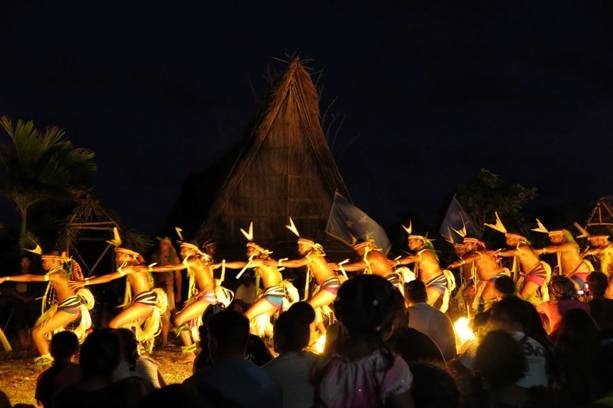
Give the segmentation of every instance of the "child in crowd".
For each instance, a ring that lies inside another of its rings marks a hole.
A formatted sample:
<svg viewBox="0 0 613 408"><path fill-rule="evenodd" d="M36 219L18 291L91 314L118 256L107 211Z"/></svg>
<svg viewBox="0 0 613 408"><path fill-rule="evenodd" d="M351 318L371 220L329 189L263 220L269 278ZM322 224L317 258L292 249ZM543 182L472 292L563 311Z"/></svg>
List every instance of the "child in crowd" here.
<svg viewBox="0 0 613 408"><path fill-rule="evenodd" d="M398 303L395 301L394 286L383 278L375 275L360 275L344 283L340 289L334 305L336 315L341 324L340 334L334 352L316 369L315 380L316 388L315 405L333 408L356 407L413 407L411 389L413 377L406 362L399 356L394 354L386 347L385 342L392 332L394 319L397 314Z"/></svg>

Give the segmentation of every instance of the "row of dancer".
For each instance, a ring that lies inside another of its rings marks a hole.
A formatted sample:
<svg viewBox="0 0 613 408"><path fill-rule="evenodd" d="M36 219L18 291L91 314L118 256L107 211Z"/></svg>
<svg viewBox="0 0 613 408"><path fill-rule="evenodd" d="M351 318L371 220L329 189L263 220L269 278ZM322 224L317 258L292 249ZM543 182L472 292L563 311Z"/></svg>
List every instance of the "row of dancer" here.
<svg viewBox="0 0 613 408"><path fill-rule="evenodd" d="M587 276L597 268L611 278L613 274L613 246L606 231L595 230L591 233L577 225L581 234L577 238L586 238L589 246L583 251L569 230L563 229L549 230L537 219L537 226L533 231L548 234L550 245L542 248L534 248L526 237L514 232L509 232L496 213L496 223L485 225L504 234L507 248L492 250L486 248L486 244L478 238L467 236L465 228L456 232L464 239L460 242L454 243L454 248L459 259L448 266L449 269L459 269L463 282L457 294L458 301L470 312L476 312L498 297L495 287L496 280L502 276L510 276L515 283L520 297L535 304L549 300L547 285L553 275L564 275L574 283L576 291L580 294L587 289ZM555 255L556 263L554 268L541 259L541 255ZM501 260L505 258L513 259L507 267Z"/></svg>
<svg viewBox="0 0 613 408"><path fill-rule="evenodd" d="M272 252L258 245L253 238L253 225L245 235L247 239L247 261L240 261L215 263L212 257L201 250L198 245L181 240L180 244L182 260L181 264L156 265L146 266L141 254L123 245L118 231L114 231L113 243L117 270L101 276L85 278L70 273L68 265L72 262L69 258L50 254L43 255L43 265L48 271L46 275L24 275L4 277L0 281L27 282L48 282L51 292L55 293L56 307L51 310L44 319L39 319L33 331L33 337L42 362L49 362L48 340L53 333L79 321L82 333L91 326L91 320L86 311L84 298L88 298L88 308L93 307L93 298L87 287L109 282L126 277L126 292L122 311L107 324L112 328L128 327L134 330L139 340L151 347L153 338L160 330L160 319L168 304L166 293L162 289L154 288L152 274L186 269L189 277L189 297L183 309L176 314L174 322L181 336L185 362L193 359L195 348L193 334L198 332L194 329L198 319L209 305L217 304L221 300L227 305L233 296L214 278L213 271L218 268L253 268L263 287L263 292L259 298L244 314L252 321L260 317L269 318L279 312L287 302L290 285L282 276L281 269L305 267L317 285L308 301L314 308L321 310L332 303L346 274L339 271L352 271L361 268L368 272L384 276L401 288L404 278L394 271L395 266L412 262L425 265L423 276L430 277L429 259L436 254L432 248L419 248L417 255L419 259L388 260L372 241L368 240L353 247L363 260L345 266L327 261L323 246L300 235L292 221L288 228L298 236L298 252L300 257L290 260L274 260L271 256ZM428 242L424 237L418 237L418 241ZM414 242L417 237L411 236L409 241ZM291 301L299 300L294 296Z"/></svg>
<svg viewBox="0 0 613 408"><path fill-rule="evenodd" d="M211 255L201 250L199 245L181 240L180 244L182 260L180 264L156 265L147 266L139 253L123 246L117 231L111 243L115 246L116 271L102 276L86 278L72 272L70 259L54 254L43 255L43 265L48 272L44 275L24 275L0 278L0 283L4 281L27 282L47 282L55 297L57 306L38 322L33 332L33 339L42 358L47 360L49 335L80 318L80 330L84 331L91 322L86 310L93 305L93 297L86 287L125 277L127 291L122 311L109 322L111 328L128 327L134 329L139 339L152 345L153 336L159 332L159 321L167 304L165 291L153 287L152 273L185 269L189 278L189 297L183 309L176 314L174 321L183 343L183 361L190 361L194 357L197 320L208 306L222 302L225 306L232 300L232 293L220 285L226 268L241 269L238 276L251 267L262 284L262 294L244 314L252 321L262 318L268 320L291 302L298 299L289 295L293 287L283 278L282 269L303 267L317 284L315 290L304 289L309 303L316 309L326 308L335 300L337 291L348 272L372 273L386 278L402 291L405 283L413 279L421 279L427 287L427 302L446 311L451 293L455 286L455 280L449 269L459 268L464 281L460 295L473 310L496 297L494 286L497 277L516 273L521 297L537 302L547 296L545 286L551 275L550 267L538 257L543 254L558 254L558 270L576 282L579 290L584 284L585 276L593 269L585 257L598 256L600 270L611 273L613 248L606 235L582 233L590 241L590 249L581 253L571 234L564 230L548 231L539 223L539 231L549 233L552 245L539 249L532 248L527 239L519 234L508 232L497 216L496 223L488 226L505 234L507 248L494 251L488 250L483 242L474 237L463 236L463 241L455 245L459 260L444 268L440 266L436 251L427 237L413 233L411 228L406 228L409 255L390 260L372 239L357 243L353 247L359 258L357 262L329 262L321 245L300 235L292 220L287 227L297 236L297 248L300 256L295 259L272 259L272 252L255 243L252 224L248 231L242 230L247 240L246 249L247 261L215 262ZM510 269L504 267L499 259L511 256L516 261ZM216 281L213 271L222 267L222 278Z"/></svg>

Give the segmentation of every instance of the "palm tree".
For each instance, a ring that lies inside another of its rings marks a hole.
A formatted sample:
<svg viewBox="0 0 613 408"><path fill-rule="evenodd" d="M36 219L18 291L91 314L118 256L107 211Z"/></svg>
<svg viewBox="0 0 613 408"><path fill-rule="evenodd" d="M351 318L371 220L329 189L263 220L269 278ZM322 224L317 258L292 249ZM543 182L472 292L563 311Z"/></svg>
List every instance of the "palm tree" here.
<svg viewBox="0 0 613 408"><path fill-rule="evenodd" d="M74 147L66 137L63 130L54 126L46 128L42 133L35 127L33 122L18 120L15 125L7 116L1 116L0 125L10 139L10 143L0 144L0 192L15 204L21 216L19 240L19 249L23 250L25 242L28 210L35 204L49 200L71 200L75 191L86 189L89 183L89 177L96 169L93 151Z"/></svg>

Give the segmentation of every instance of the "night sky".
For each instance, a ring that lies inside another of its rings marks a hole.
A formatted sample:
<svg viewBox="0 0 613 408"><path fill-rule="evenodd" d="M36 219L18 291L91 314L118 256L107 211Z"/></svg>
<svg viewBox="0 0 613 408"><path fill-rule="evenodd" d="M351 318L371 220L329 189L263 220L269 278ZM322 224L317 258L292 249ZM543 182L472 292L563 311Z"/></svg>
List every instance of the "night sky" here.
<svg viewBox="0 0 613 408"><path fill-rule="evenodd" d="M4 0L0 17L0 114L63 127L75 145L92 148L97 154L96 190L105 205L117 211L128 226L152 233L156 232L172 208L187 174L204 170L242 139L258 105L268 89L267 72L278 72L283 66L274 59L296 54L307 60L322 88L321 112L330 107L324 126L331 124L329 141L354 202L388 228L402 221L407 213L419 214L434 230L456 186L475 177L483 166L511 181L539 188L536 207L555 207L590 201L613 192L613 136L613 3L606 1L546 1L518 0L510 2L435 0L359 5L354 1L264 2L157 2ZM14 216L7 205L4 219Z"/></svg>

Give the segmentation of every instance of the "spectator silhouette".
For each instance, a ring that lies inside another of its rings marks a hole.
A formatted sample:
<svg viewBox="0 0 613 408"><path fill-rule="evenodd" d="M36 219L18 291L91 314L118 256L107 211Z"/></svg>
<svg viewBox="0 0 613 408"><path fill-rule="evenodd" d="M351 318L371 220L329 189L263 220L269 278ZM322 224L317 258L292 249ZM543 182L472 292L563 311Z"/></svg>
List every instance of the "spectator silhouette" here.
<svg viewBox="0 0 613 408"><path fill-rule="evenodd" d="M420 280L414 280L405 285L405 296L409 305L408 309L409 319L409 326L429 336L438 346L446 360L454 359L456 355L456 341L453 326L449 318L439 310L427 304L427 294L425 284Z"/></svg>
<svg viewBox="0 0 613 408"><path fill-rule="evenodd" d="M35 397L39 404L46 408L51 407L52 398L55 393L66 386L79 382L81 378L81 369L73 361L79 349L79 344L77 336L73 332L67 331L63 331L53 335L50 344L50 352L54 360L53 365L39 375L36 386Z"/></svg>
<svg viewBox="0 0 613 408"><path fill-rule="evenodd" d="M591 315L601 330L613 331L613 299L606 299L605 294L609 285L609 279L603 272L593 272L588 275L587 282L591 299L589 304Z"/></svg>
<svg viewBox="0 0 613 408"><path fill-rule="evenodd" d="M492 305L490 316L490 324L493 329L503 330L510 334L514 340L521 344L528 367L523 377L518 380L517 385L526 388L535 387L549 387L548 364L550 360L550 352L547 339L543 329L537 312L531 304L517 297L507 297Z"/></svg>
<svg viewBox="0 0 613 408"><path fill-rule="evenodd" d="M280 388L270 377L264 369L245 359L245 353L249 337L249 321L241 314L230 310L226 310L213 315L209 321L208 334L208 347L211 358L211 364L202 368L184 382L198 391L203 399L215 406L234 407L262 407L273 408L282 407L282 400Z"/></svg>
<svg viewBox="0 0 613 408"><path fill-rule="evenodd" d="M425 362L416 362L411 365L411 370L414 376L412 393L416 407L423 408L437 408L441 407L454 408L458 407L460 402L460 394L454 378L446 369L439 365Z"/></svg>
<svg viewBox="0 0 613 408"><path fill-rule="evenodd" d="M113 372L112 377L112 382L117 382L129 378L138 381L134 377L139 378L147 388L159 388L166 385L165 381L159 369L159 363L149 356L140 356L138 352L138 344L135 334L129 329L122 328L115 329L120 341L120 363Z"/></svg>
<svg viewBox="0 0 613 408"><path fill-rule="evenodd" d="M578 406L595 399L602 388L598 368L598 358L601 354L598 329L592 318L584 310L574 309L568 311L561 320L559 327L554 338L554 344L553 355L558 364L561 376L562 385L559 398L562 406Z"/></svg>
<svg viewBox="0 0 613 408"><path fill-rule="evenodd" d="M552 299L536 306L537 310L540 314L543 322L543 326L549 335L555 332L562 318L567 311L574 309L581 309L588 313L590 312L589 306L577 300L577 292L574 284L572 280L564 276L554 276L549 284L549 291Z"/></svg>
<svg viewBox="0 0 613 408"><path fill-rule="evenodd" d="M314 388L310 381L310 374L318 358L316 354L303 350L309 345L310 335L310 325L315 321L315 311L307 302L298 302L290 307L288 311L281 314L275 324L273 337L275 349L280 355L266 364L264 368L276 382L280 384L283 394L283 408L305 408L312 407L314 402Z"/></svg>
<svg viewBox="0 0 613 408"><path fill-rule="evenodd" d="M398 303L394 294L397 289L390 282L376 275L359 275L347 281L340 288L334 306L335 313L341 324L334 352L317 368L315 376L316 392L316 406L323 406L332 408L351 407L377 407L382 406L397 407L413 407L413 401L410 392L413 377L406 362L399 356L392 353L385 344L392 333L394 321L398 314Z"/></svg>
<svg viewBox="0 0 613 408"><path fill-rule="evenodd" d="M146 395L149 390L141 382L128 379L112 383L112 373L120 363L120 341L116 332L111 329L98 329L89 334L82 346L79 360L83 376L81 381L59 391L54 398L53 407L58 408L73 408L86 406L90 408L106 407L119 408L130 408L137 407L140 399Z"/></svg>

